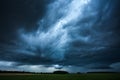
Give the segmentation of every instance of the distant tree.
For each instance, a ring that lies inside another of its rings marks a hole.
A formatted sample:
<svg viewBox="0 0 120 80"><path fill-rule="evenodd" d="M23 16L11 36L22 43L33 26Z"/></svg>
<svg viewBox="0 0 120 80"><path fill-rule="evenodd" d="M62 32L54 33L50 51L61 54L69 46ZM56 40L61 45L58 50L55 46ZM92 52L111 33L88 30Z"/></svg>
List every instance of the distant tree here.
<svg viewBox="0 0 120 80"><path fill-rule="evenodd" d="M68 74L68 72L66 71L54 71L53 74Z"/></svg>
<svg viewBox="0 0 120 80"><path fill-rule="evenodd" d="M82 74L79 72L77 72L77 74Z"/></svg>

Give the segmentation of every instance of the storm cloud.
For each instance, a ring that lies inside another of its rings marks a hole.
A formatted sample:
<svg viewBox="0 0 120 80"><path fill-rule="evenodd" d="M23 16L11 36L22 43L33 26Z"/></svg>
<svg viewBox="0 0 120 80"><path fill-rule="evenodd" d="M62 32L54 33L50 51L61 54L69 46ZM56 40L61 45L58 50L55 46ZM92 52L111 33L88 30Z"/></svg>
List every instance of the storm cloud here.
<svg viewBox="0 0 120 80"><path fill-rule="evenodd" d="M12 0L13 1L5 0L0 0L0 11L1 9L0 17L1 15L0 22L0 69L8 70L9 69L21 70L45 72L50 72L56 70L54 69L63 68L63 70L67 70L73 72L81 71L82 72L93 70L98 71L106 70L111 71L118 71L118 68L120 60L120 22L119 24L120 18L120 13L119 9L120 1L118 0L62 0L16 0L18 1ZM3 64L8 62L10 65ZM71 69L76 67L76 70Z"/></svg>

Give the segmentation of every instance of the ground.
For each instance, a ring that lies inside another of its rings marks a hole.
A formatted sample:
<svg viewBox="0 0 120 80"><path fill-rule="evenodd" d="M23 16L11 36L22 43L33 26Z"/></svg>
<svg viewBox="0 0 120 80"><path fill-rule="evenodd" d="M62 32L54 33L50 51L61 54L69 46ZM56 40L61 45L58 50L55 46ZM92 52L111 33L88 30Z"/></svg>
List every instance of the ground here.
<svg viewBox="0 0 120 80"><path fill-rule="evenodd" d="M8 75L2 74L0 76L0 80L120 80L120 73L91 73L87 74L6 74Z"/></svg>

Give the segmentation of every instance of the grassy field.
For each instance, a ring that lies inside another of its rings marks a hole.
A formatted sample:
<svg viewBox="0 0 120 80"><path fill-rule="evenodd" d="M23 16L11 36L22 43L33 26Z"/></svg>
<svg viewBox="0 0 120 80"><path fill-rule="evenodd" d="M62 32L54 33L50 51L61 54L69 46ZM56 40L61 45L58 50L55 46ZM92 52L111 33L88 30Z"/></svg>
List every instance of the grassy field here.
<svg viewBox="0 0 120 80"><path fill-rule="evenodd" d="M17 75L13 75L15 74L11 75L7 74L8 75L0 75L0 80L120 80L120 74L112 73L101 73L97 74L99 73L95 74L97 73L94 73L90 74L35 74L27 75L29 74L19 75L21 74Z"/></svg>

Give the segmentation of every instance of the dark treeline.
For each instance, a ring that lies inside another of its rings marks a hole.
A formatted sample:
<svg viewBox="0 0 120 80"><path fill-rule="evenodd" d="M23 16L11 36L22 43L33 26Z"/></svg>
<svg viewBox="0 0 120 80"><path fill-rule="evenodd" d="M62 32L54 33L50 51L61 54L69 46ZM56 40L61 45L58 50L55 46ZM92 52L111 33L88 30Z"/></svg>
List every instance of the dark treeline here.
<svg viewBox="0 0 120 80"><path fill-rule="evenodd" d="M21 71L6 71L0 70L0 73L18 73L25 74L23 73L27 74L25 73L30 74L51 74L53 73L43 72L33 72Z"/></svg>
<svg viewBox="0 0 120 80"><path fill-rule="evenodd" d="M0 73L31 73L33 72L29 72L21 71L6 71L0 70Z"/></svg>
<svg viewBox="0 0 120 80"><path fill-rule="evenodd" d="M32 72L20 71L6 71L0 70L0 73L22 73L35 74L68 74L68 72L66 71L56 71L49 73L51 72Z"/></svg>
<svg viewBox="0 0 120 80"><path fill-rule="evenodd" d="M120 72L86 72L89 73L120 73Z"/></svg>
<svg viewBox="0 0 120 80"><path fill-rule="evenodd" d="M56 71L49 73L51 72L33 72L21 71L8 71L0 70L0 73L18 73L25 74L23 73L32 74L69 74L69 72L65 71ZM120 73L118 72L87 72L87 74L92 73ZM77 74L84 74L80 72L76 72L78 73L74 73Z"/></svg>

